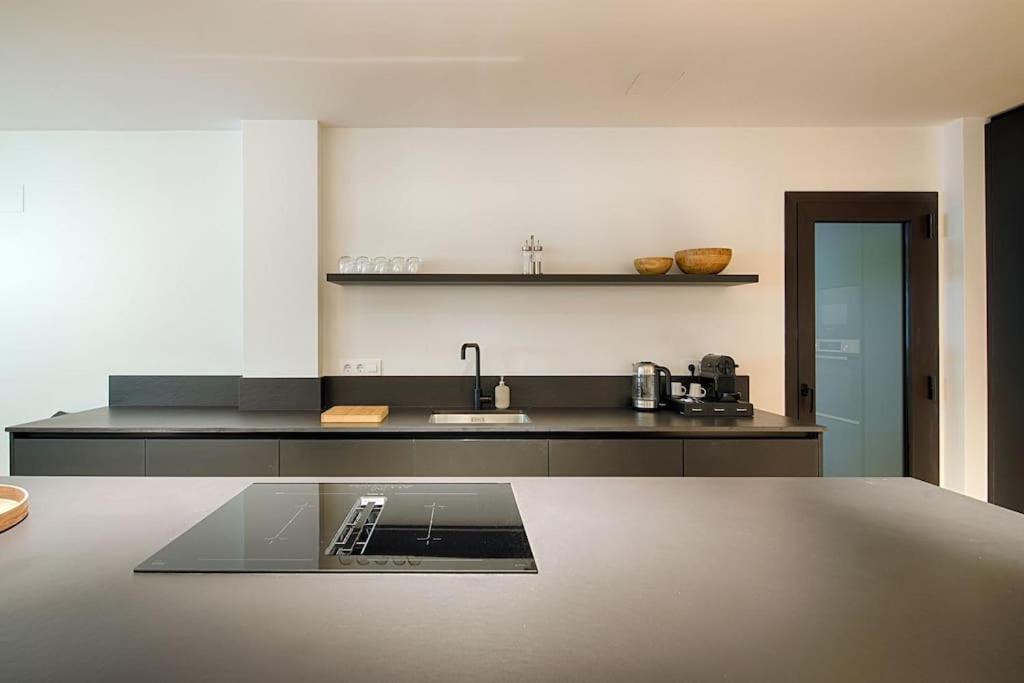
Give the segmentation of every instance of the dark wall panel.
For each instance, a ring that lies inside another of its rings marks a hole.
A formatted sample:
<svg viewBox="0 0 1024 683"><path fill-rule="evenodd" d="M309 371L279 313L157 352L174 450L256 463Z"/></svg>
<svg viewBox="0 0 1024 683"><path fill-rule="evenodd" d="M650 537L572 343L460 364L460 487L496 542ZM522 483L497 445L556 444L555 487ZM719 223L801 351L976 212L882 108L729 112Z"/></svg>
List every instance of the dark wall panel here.
<svg viewBox="0 0 1024 683"><path fill-rule="evenodd" d="M108 405L114 407L238 407L238 376L162 376L140 375L110 375L108 381Z"/></svg>
<svg viewBox="0 0 1024 683"><path fill-rule="evenodd" d="M238 391L238 401L239 411L285 411L306 410L315 411L320 410L321 398L321 378L248 378L244 377L239 380Z"/></svg>
<svg viewBox="0 0 1024 683"><path fill-rule="evenodd" d="M325 408L335 405L358 404L367 405L386 404L392 407L407 407L449 409L471 408L474 378L470 376L384 376L364 377L324 376L323 381L323 404ZM527 376L505 376L506 383L511 387L511 408L621 408L630 406L631 392L631 377L627 375L615 376ZM493 396L499 376L483 376L480 381L484 396ZM749 396L749 376L737 376L737 387L745 396ZM676 371L675 380L681 381L686 372Z"/></svg>
<svg viewBox="0 0 1024 683"><path fill-rule="evenodd" d="M1019 424L1019 396L1024 383L1024 365L1021 361L1024 350L1024 317L1021 313L1024 296L1024 269L1021 265L1021 257L1024 252L1024 106L993 118L986 128L987 299L988 307L988 406L989 501L1024 513L1024 433Z"/></svg>

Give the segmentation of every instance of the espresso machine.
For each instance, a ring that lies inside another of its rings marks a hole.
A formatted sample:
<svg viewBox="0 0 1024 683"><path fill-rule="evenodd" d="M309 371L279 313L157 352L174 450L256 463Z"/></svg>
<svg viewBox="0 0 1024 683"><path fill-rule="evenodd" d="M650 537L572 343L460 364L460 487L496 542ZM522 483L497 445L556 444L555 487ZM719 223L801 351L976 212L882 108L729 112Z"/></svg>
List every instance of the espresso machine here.
<svg viewBox="0 0 1024 683"><path fill-rule="evenodd" d="M698 398L693 395L670 400L672 407L682 414L687 416L726 417L748 417L754 414L754 407L745 400L738 386L736 370L739 366L731 356L718 354L706 354L701 360L699 366L689 365L690 377L686 379L689 385L699 384L704 395Z"/></svg>
<svg viewBox="0 0 1024 683"><path fill-rule="evenodd" d="M708 400L720 402L735 402L743 399L736 386L736 370L738 366L733 358L727 355L707 354L701 360L699 372L699 381L706 391Z"/></svg>

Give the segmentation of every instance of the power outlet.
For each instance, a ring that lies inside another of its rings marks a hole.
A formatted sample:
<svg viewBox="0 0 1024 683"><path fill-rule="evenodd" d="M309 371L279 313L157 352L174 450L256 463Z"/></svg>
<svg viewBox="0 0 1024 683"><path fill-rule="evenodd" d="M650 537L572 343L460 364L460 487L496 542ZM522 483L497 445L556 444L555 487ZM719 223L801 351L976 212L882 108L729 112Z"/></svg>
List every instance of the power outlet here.
<svg viewBox="0 0 1024 683"><path fill-rule="evenodd" d="M381 359L343 359L341 364L343 376L378 376L382 374L382 364Z"/></svg>
<svg viewBox="0 0 1024 683"><path fill-rule="evenodd" d="M692 364L695 368L695 373L699 375L701 360L698 356L698 358L684 358L678 371L678 374L683 375L689 375L690 371L688 366Z"/></svg>

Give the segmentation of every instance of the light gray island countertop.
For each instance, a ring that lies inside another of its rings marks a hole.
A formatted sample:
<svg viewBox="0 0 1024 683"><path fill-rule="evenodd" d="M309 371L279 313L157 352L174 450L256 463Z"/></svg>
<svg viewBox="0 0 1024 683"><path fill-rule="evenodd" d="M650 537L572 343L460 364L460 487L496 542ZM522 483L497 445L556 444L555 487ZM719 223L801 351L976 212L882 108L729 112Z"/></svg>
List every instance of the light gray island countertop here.
<svg viewBox="0 0 1024 683"><path fill-rule="evenodd" d="M0 536L0 680L9 681L506 681L1020 681L1024 674L1024 517L911 479L542 479L511 479L539 568L533 575L259 574L132 574L132 568L250 483L243 479L45 478L1 478L31 491L29 518Z"/></svg>

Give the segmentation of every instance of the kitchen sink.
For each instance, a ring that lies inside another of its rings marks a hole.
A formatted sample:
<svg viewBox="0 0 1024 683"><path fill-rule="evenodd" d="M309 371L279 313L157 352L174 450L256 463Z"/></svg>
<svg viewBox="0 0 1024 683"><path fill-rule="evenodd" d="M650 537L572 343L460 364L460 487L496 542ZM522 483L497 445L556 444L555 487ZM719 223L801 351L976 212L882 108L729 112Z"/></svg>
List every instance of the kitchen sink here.
<svg viewBox="0 0 1024 683"><path fill-rule="evenodd" d="M433 424L526 424L532 422L525 411L436 411L430 415L429 422Z"/></svg>

